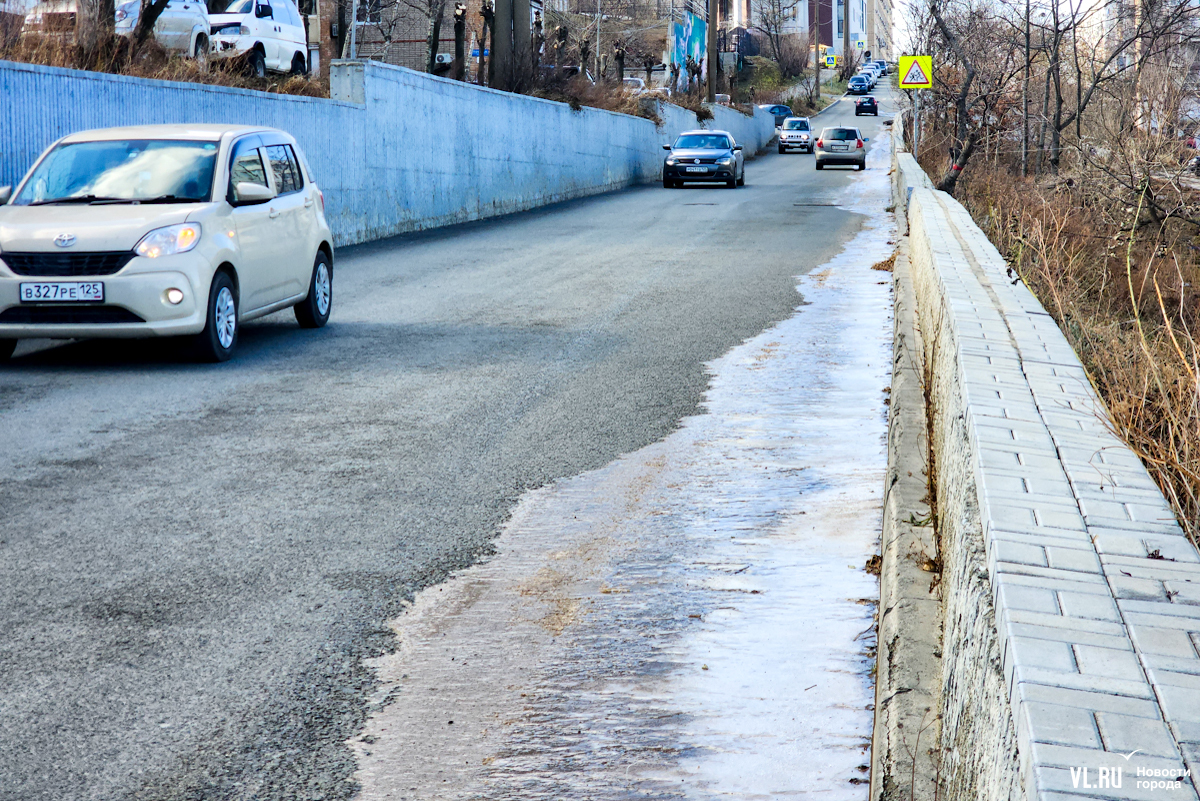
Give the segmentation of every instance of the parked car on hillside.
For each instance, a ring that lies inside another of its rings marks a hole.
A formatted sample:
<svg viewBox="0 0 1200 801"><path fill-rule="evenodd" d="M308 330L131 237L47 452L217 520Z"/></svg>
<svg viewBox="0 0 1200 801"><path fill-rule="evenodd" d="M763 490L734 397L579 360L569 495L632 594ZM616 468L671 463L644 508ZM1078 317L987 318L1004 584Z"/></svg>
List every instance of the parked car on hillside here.
<svg viewBox="0 0 1200 801"><path fill-rule="evenodd" d="M871 114L875 116L879 115L878 104L875 97L871 96L865 96L857 99L855 103L855 116L859 116L863 114Z"/></svg>
<svg viewBox="0 0 1200 801"><path fill-rule="evenodd" d="M626 77L622 80L623 88L635 94L641 94L647 91L645 79L637 77Z"/></svg>
<svg viewBox="0 0 1200 801"><path fill-rule="evenodd" d="M211 24L206 3L202 0L171 0L154 25L154 39L170 51L186 53L199 60L206 60L209 53L210 31ZM117 35L132 36L139 20L142 0L127 0L117 5L115 18Z"/></svg>
<svg viewBox="0 0 1200 801"><path fill-rule="evenodd" d="M864 138L858 128L834 127L826 127L816 141L815 160L815 168L820 171L827 165L844 165L855 166L860 170L866 170L866 152L865 143L870 139Z"/></svg>
<svg viewBox="0 0 1200 801"><path fill-rule="evenodd" d="M324 197L293 137L279 130L250 126L163 125L85 131L62 138L45 151L14 191L0 186L0 355L7 360L20 338L150 337L190 335L201 358L223 362L235 352L241 323L291 306L302 327L322 327L329 318L332 298L333 240L324 212Z"/></svg>
<svg viewBox="0 0 1200 801"><path fill-rule="evenodd" d="M758 106L775 116L775 127L781 126L784 120L792 115L791 108L785 105L769 104Z"/></svg>
<svg viewBox="0 0 1200 801"><path fill-rule="evenodd" d="M210 21L207 6L203 0L171 0L154 26L154 39L170 52L202 59L207 57L209 51ZM70 41L74 40L80 5L79 0L48 0L35 6L26 16L22 28L22 35L33 34L56 37ZM140 12L140 0L128 0L117 4L114 17L115 31L118 35L129 36L133 34Z"/></svg>
<svg viewBox="0 0 1200 801"><path fill-rule="evenodd" d="M246 56L249 73L264 78L267 71L290 73L298 75L308 74L308 54L307 34L298 10L292 0L235 0L223 13L211 15L212 55L218 57Z"/></svg>
<svg viewBox="0 0 1200 801"><path fill-rule="evenodd" d="M869 80L866 76L859 74L850 78L847 87L848 94L865 94L871 90L871 86Z"/></svg>
<svg viewBox="0 0 1200 801"><path fill-rule="evenodd" d="M713 130L697 130L681 133L673 145L663 145L664 150L671 151L664 161L663 176L663 188L681 187L685 182L723 182L730 188L745 185L743 149L728 132Z"/></svg>
<svg viewBox="0 0 1200 801"><path fill-rule="evenodd" d="M792 149L797 149L803 152L811 153L813 148L809 119L805 117L789 117L784 121L778 136L778 153L785 153Z"/></svg>

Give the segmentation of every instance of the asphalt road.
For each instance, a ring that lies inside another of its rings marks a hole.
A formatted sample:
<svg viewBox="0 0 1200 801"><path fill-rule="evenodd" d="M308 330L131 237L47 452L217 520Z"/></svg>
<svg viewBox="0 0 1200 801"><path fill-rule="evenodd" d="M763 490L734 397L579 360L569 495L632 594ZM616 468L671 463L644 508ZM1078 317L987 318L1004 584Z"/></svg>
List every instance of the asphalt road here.
<svg viewBox="0 0 1200 801"><path fill-rule="evenodd" d="M746 188L633 189L497 220L341 250L336 266L333 320L323 331L302 331L287 312L245 326L237 359L220 367L190 364L167 342L86 342L30 353L26 344L0 373L0 797L13 801L96 799L341 799L352 795L353 758L343 743L363 723L373 682L359 661L393 646L387 624L413 592L482 557L521 492L598 466L663 437L697 407L706 383L704 363L791 313L800 301L792 278L830 259L857 229L862 218L827 204L857 173L840 168L816 173L810 155L770 153L748 163ZM852 106L846 100L817 119L817 126L854 121ZM880 128L874 118L860 119L868 136Z"/></svg>

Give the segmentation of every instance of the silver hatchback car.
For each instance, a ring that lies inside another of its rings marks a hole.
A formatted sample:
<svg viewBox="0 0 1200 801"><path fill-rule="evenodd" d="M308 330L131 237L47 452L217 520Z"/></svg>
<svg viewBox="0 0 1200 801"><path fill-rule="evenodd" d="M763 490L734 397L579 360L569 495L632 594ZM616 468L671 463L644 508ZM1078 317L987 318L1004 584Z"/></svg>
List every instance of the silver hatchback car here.
<svg viewBox="0 0 1200 801"><path fill-rule="evenodd" d="M816 141L815 160L815 168L820 171L827 165L840 165L855 166L860 170L866 170L866 150L865 143L870 140L863 137L859 129L846 127L826 127Z"/></svg>
<svg viewBox="0 0 1200 801"><path fill-rule="evenodd" d="M21 338L54 338L191 336L202 359L223 362L234 353L241 323L291 306L301 327L322 327L329 318L332 298L333 238L324 213L324 198L296 141L283 131L250 126L166 125L84 131L58 140L40 158L14 191L0 186L0 359L8 359Z"/></svg>

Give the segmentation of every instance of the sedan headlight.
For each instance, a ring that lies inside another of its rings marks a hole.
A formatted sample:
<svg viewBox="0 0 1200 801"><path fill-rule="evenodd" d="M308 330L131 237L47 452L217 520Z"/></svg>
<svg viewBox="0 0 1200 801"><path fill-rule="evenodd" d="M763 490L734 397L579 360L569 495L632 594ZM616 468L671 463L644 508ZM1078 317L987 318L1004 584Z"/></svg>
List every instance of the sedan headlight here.
<svg viewBox="0 0 1200 801"><path fill-rule="evenodd" d="M718 164L725 166L731 166L734 162L734 158L731 156L727 156L718 160Z"/></svg>
<svg viewBox="0 0 1200 801"><path fill-rule="evenodd" d="M673 166L678 162L674 156L668 156L665 162L668 166Z"/></svg>
<svg viewBox="0 0 1200 801"><path fill-rule="evenodd" d="M183 223L154 230L145 235L135 248L135 252L140 256L154 258L187 252L193 249L199 241L202 230L199 223Z"/></svg>

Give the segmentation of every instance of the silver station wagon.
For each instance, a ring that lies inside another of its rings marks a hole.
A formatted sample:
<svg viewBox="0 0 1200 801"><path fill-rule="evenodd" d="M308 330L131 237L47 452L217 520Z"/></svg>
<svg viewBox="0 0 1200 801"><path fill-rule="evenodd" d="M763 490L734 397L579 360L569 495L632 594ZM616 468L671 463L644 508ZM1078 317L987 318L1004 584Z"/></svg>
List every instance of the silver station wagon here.
<svg viewBox="0 0 1200 801"><path fill-rule="evenodd" d="M14 191L0 186L0 311L0 358L8 359L21 338L62 338L188 336L201 359L223 362L235 353L241 323L291 306L301 327L321 327L328 321L332 302L333 240L324 212L324 198L295 139L280 130L242 126L176 125L103 129L71 134L50 146Z"/></svg>

